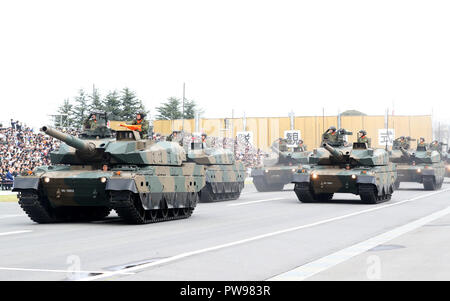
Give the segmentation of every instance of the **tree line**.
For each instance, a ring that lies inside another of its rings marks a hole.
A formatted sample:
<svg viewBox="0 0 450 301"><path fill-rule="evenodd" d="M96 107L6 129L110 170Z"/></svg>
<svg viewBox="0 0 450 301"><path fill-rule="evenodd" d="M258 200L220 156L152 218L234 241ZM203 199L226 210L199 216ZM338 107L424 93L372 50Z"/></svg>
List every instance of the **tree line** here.
<svg viewBox="0 0 450 301"><path fill-rule="evenodd" d="M115 120L132 120L138 112L148 112L141 100L137 97L135 92L126 87L119 91L115 90L111 91L102 97L98 89L94 87L91 93L86 92L84 89L80 89L77 96L76 96L71 100L67 98L58 109L58 113L61 114L61 118L56 118L55 125L76 128L80 128L91 111L104 111L110 114L110 119Z"/></svg>
<svg viewBox="0 0 450 301"><path fill-rule="evenodd" d="M119 91L115 90L109 92L103 98L97 88L93 87L92 93L88 93L84 89L80 89L77 95L71 100L68 98L64 100L62 104L58 109L59 117L55 119L55 126L60 127L81 128L84 121L92 111L104 111L108 113L111 120L133 120L138 112L148 113L142 101L137 97L135 92L126 87ZM195 118L195 112L204 113L198 107L195 101L185 99L184 104L184 116L183 113L183 102L178 98L174 97L170 97L155 109L159 113L154 117L158 120L171 120L184 118L189 119Z"/></svg>

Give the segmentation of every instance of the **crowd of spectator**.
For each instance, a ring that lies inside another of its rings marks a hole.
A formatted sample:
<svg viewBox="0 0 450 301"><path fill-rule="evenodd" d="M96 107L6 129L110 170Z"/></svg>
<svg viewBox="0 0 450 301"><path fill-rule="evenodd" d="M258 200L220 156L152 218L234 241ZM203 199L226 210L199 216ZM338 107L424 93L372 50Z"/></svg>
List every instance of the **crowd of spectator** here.
<svg viewBox="0 0 450 301"><path fill-rule="evenodd" d="M25 124L11 119L11 127L0 128L0 175L1 185L0 189L10 189L13 180L17 175L31 171L38 166L49 164L49 153L59 146L59 141L48 136L36 132Z"/></svg>

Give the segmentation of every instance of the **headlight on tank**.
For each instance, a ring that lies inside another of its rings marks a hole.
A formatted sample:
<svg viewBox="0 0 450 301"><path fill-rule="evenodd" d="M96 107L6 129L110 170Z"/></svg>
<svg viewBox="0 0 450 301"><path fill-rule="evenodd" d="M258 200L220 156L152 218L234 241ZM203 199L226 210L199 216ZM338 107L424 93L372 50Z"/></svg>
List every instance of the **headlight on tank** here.
<svg viewBox="0 0 450 301"><path fill-rule="evenodd" d="M358 177L354 174L352 174L351 177L352 179L356 179Z"/></svg>
<svg viewBox="0 0 450 301"><path fill-rule="evenodd" d="M106 183L107 179L106 177L101 177L100 180L101 183Z"/></svg>
<svg viewBox="0 0 450 301"><path fill-rule="evenodd" d="M318 174L316 173L314 173L311 175L312 179L318 179Z"/></svg>
<svg viewBox="0 0 450 301"><path fill-rule="evenodd" d="M292 172L295 172L297 170L294 168L293 167Z"/></svg>
<svg viewBox="0 0 450 301"><path fill-rule="evenodd" d="M48 177L44 177L43 179L45 183L49 183L50 182L50 178Z"/></svg>
<svg viewBox="0 0 450 301"><path fill-rule="evenodd" d="M421 173L422 169L421 171L421 168L419 168L415 171L417 171L417 173Z"/></svg>
<svg viewBox="0 0 450 301"><path fill-rule="evenodd" d="M267 169L264 171L267 173L270 171Z"/></svg>

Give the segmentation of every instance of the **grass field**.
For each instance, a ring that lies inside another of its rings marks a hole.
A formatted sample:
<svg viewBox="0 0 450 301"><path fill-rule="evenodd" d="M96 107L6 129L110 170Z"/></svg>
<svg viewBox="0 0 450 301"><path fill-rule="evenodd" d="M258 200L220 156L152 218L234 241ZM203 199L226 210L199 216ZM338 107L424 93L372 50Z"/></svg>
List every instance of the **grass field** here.
<svg viewBox="0 0 450 301"><path fill-rule="evenodd" d="M0 202L17 202L17 200L18 200L16 195L0 195Z"/></svg>

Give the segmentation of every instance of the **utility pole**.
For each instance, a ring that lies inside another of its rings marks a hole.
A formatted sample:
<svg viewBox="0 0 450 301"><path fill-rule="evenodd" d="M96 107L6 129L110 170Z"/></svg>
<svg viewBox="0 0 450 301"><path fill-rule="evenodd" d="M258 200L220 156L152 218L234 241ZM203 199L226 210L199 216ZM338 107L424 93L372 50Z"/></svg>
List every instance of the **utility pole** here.
<svg viewBox="0 0 450 301"><path fill-rule="evenodd" d="M326 131L325 130L325 123L324 116L325 118L324 110L324 106L322 109L323 121L323 125L322 132Z"/></svg>
<svg viewBox="0 0 450 301"><path fill-rule="evenodd" d="M185 83L183 83L183 88L182 105L182 130L184 133L184 121L185 111L184 113L185 105Z"/></svg>
<svg viewBox="0 0 450 301"><path fill-rule="evenodd" d="M289 112L290 124L290 130L294 130L295 126L295 120L294 118L295 114L293 110L291 110L290 114Z"/></svg>

